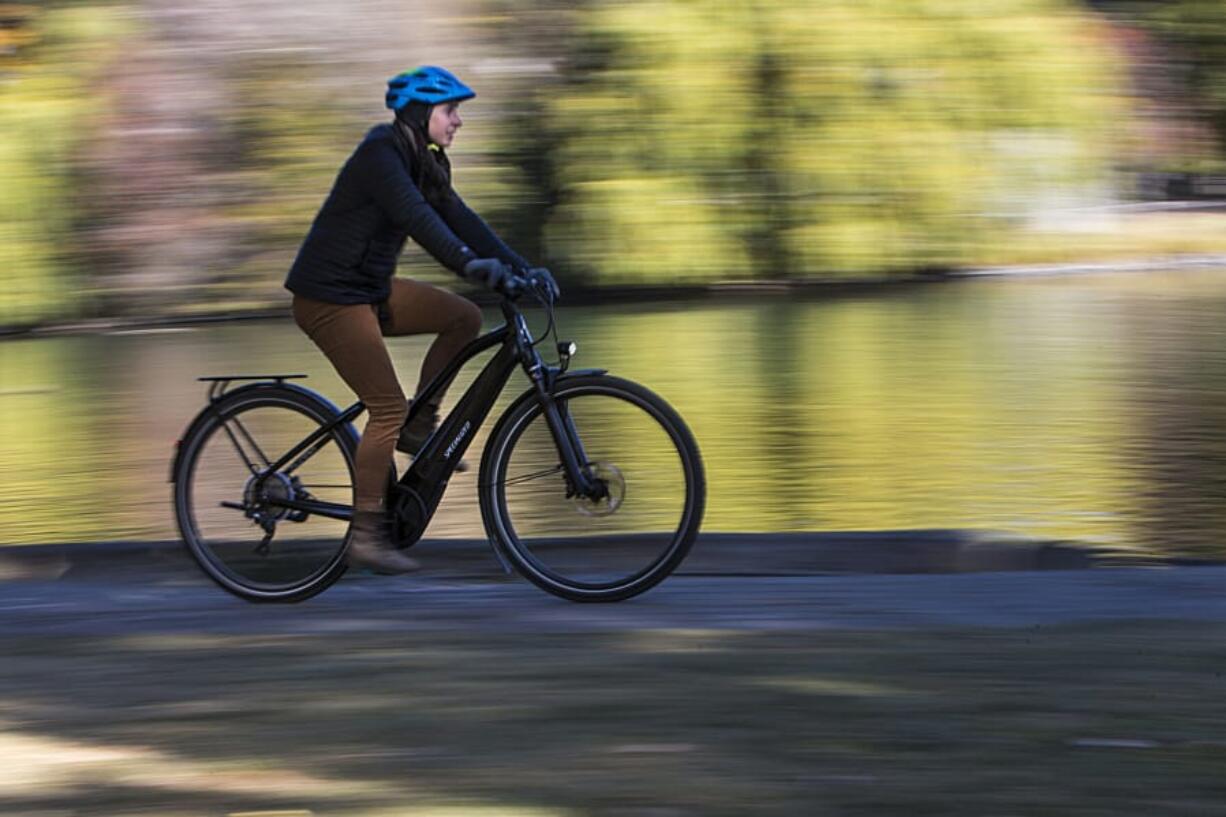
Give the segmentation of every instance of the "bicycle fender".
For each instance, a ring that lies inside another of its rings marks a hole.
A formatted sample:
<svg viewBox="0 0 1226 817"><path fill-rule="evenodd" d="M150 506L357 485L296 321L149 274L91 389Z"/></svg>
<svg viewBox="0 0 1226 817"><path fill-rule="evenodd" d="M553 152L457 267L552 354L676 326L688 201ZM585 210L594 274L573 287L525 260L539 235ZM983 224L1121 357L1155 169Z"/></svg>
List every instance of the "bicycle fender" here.
<svg viewBox="0 0 1226 817"><path fill-rule="evenodd" d="M591 376L601 376L607 374L609 370L596 368L569 370L560 374L549 382L548 389L551 393L561 384L573 379ZM495 425L495 431L501 424L504 417L509 416L516 407L522 402L536 398L536 392L534 388L528 388L515 399L502 414Z"/></svg>
<svg viewBox="0 0 1226 817"><path fill-rule="evenodd" d="M537 393L535 389L530 387L514 399L501 414L495 423L490 433L490 438L496 437L504 423L517 409L524 402L537 399ZM574 379L592 376L601 376L607 374L607 370L603 369L591 368L568 371L558 376L549 386L550 392L554 392L559 385ZM482 456L479 474L487 473L487 466L488 446Z"/></svg>
<svg viewBox="0 0 1226 817"><path fill-rule="evenodd" d="M175 442L175 450L172 460L168 482L175 484L182 456L182 443L194 435L203 424L225 410L228 403L235 399L257 391L273 389L280 391L294 391L318 403L322 407L339 415L342 411L329 400L316 392L292 383L265 381L244 385L227 392L223 397L210 403L195 416L184 431ZM350 423L350 429L357 436Z"/></svg>

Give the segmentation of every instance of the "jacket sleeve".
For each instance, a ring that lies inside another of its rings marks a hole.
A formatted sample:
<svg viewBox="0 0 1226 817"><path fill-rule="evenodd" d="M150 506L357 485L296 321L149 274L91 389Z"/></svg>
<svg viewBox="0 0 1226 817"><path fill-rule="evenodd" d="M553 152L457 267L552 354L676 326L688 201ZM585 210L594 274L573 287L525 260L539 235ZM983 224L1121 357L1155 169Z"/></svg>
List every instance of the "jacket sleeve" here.
<svg viewBox="0 0 1226 817"><path fill-rule="evenodd" d="M454 231L425 199L419 188L413 181L398 152L390 141L374 140L363 144L355 157L355 169L365 189L393 223L405 230L411 238L444 266L461 276L467 262L479 256Z"/></svg>
<svg viewBox="0 0 1226 817"><path fill-rule="evenodd" d="M532 265L503 242L482 218L468 207L455 191L442 211L442 217L454 234L465 242L481 257L496 257L520 270L528 270Z"/></svg>

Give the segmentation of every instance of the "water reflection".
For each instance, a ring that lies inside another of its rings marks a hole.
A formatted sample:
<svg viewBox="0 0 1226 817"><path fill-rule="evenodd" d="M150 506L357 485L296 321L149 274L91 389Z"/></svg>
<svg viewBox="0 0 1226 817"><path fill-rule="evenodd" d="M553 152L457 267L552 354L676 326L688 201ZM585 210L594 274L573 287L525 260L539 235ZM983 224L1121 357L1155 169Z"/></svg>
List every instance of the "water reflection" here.
<svg viewBox="0 0 1226 817"><path fill-rule="evenodd" d="M562 331L581 345L576 366L601 366L650 386L671 401L688 420L703 450L709 484L706 530L878 530L920 528L984 528L1186 553L1216 552L1226 517L1226 341L1221 319L1226 300L1226 274L1183 274L970 282L836 300L756 300L565 309ZM219 325L186 333L38 339L1 343L0 540L6 544L125 538L175 539L166 475L174 442L204 398L195 375L247 371L306 372L311 386L343 405L351 395L287 321ZM483 537L472 472L455 478L428 536ZM392 350L409 380L424 350L424 340L393 339ZM523 386L517 377L502 406Z"/></svg>

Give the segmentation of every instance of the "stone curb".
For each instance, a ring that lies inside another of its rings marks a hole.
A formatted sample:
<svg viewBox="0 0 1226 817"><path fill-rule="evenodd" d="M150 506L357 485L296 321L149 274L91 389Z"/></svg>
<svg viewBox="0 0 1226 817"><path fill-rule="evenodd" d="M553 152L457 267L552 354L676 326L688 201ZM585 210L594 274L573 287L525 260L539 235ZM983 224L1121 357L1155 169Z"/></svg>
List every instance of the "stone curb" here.
<svg viewBox="0 0 1226 817"><path fill-rule="evenodd" d="M796 576L830 574L907 574L1083 569L1110 564L1153 563L1072 542L1030 539L1007 533L971 530L906 530L900 531L776 533L703 533L677 574L716 576ZM153 579L201 577L200 571L179 542L114 542L0 547L0 581L27 580L128 578ZM484 540L424 540L413 548L413 554L423 562L425 575L495 578L504 574L498 560Z"/></svg>

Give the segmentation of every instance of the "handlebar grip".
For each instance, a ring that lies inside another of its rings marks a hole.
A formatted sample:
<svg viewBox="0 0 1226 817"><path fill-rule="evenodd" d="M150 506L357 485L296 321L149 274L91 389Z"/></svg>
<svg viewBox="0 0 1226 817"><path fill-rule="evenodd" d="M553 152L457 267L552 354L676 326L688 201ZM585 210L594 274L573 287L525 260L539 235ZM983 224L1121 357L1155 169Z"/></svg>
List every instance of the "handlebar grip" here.
<svg viewBox="0 0 1226 817"><path fill-rule="evenodd" d="M515 300L522 295L527 288L528 284L527 279L517 274L509 277L502 287L503 294L509 299Z"/></svg>

